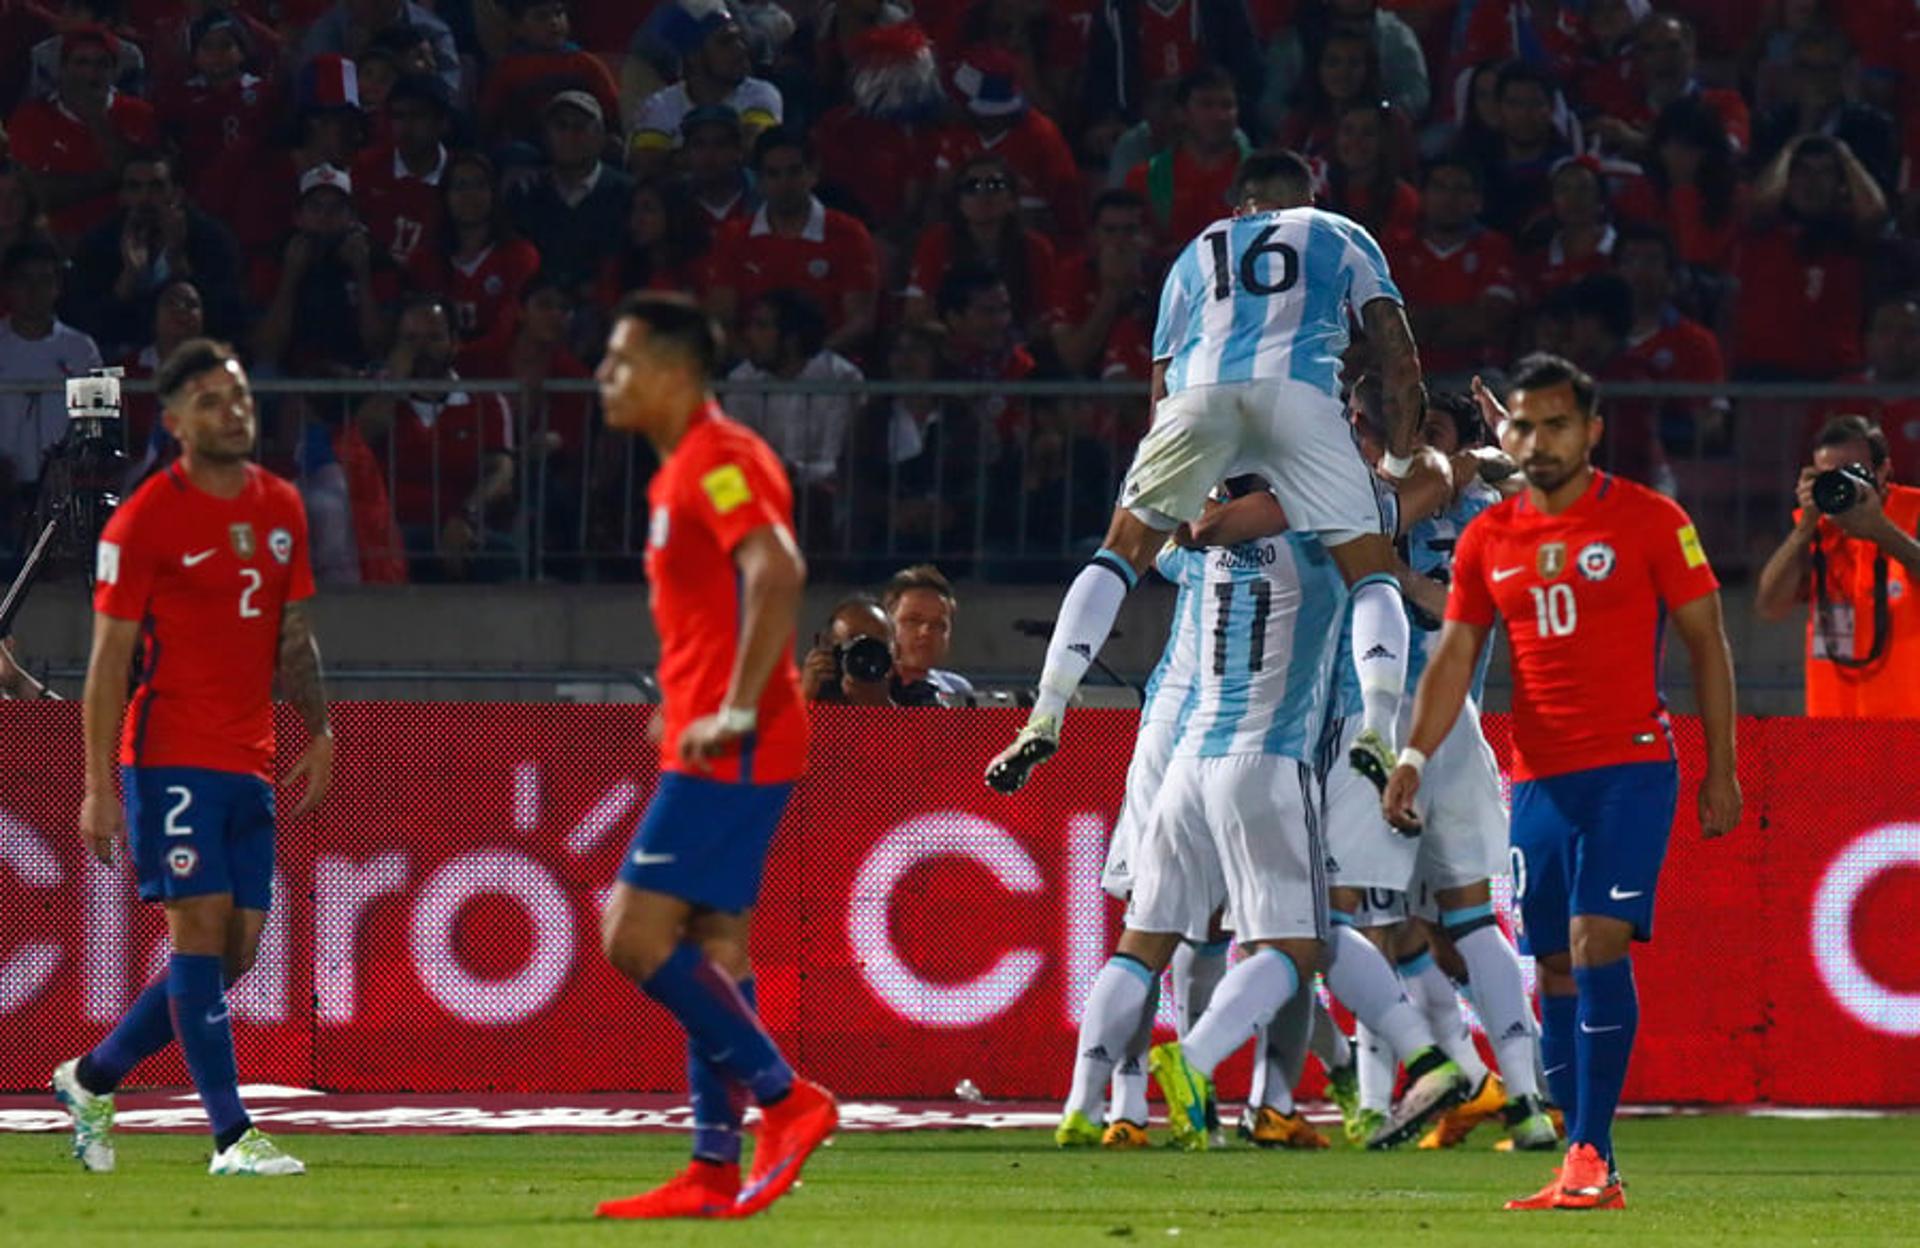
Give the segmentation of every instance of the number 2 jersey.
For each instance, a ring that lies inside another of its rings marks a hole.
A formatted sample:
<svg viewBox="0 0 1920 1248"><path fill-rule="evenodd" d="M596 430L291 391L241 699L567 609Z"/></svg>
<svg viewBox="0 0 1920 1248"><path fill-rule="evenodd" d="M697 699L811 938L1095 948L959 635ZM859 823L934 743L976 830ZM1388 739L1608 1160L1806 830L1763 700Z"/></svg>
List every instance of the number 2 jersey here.
<svg viewBox="0 0 1920 1248"><path fill-rule="evenodd" d="M1658 679L1666 614L1719 588L1693 525L1679 505L1643 486L1597 471L1588 490L1560 515L1544 515L1523 492L1488 509L1466 526L1455 551L1447 617L1487 629L1503 617L1512 653L1515 781L1624 764L1671 760L1673 749Z"/></svg>
<svg viewBox="0 0 1920 1248"><path fill-rule="evenodd" d="M107 522L97 550L94 610L106 616L139 623L138 680L121 732L120 763L143 767L192 767L269 777L274 744L272 697L284 606L314 595L305 511L295 486L256 465L248 465L245 487L232 499L219 498L193 485L178 461L137 488Z"/></svg>
<svg viewBox="0 0 1920 1248"><path fill-rule="evenodd" d="M1337 392L1341 356L1350 342L1349 323L1367 303L1380 297L1403 303L1380 247L1362 226L1339 214L1304 207L1221 219L1189 243L1173 264L1163 286L1154 340L1153 359L1167 362L1166 389L1169 396L1194 387L1272 379L1299 381L1332 395Z"/></svg>

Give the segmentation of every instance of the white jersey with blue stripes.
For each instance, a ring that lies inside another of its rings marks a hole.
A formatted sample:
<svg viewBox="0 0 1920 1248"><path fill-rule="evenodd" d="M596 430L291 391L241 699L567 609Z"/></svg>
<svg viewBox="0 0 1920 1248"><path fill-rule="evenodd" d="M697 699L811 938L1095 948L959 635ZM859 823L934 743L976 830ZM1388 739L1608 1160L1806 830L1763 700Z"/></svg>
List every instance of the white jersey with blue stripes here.
<svg viewBox="0 0 1920 1248"><path fill-rule="evenodd" d="M1413 571L1450 586L1454 550L1462 533L1473 518L1502 500L1497 489L1476 480L1445 510L1413 524L1406 535L1406 561ZM1415 690L1439 640L1442 622L1428 617L1407 601L1412 637L1405 686L1408 691ZM1481 702L1493 646L1483 645L1470 692L1476 703Z"/></svg>
<svg viewBox="0 0 1920 1248"><path fill-rule="evenodd" d="M1175 722L1191 715L1195 698L1201 627L1202 587L1206 566L1206 551L1184 548L1169 542L1156 558L1156 569L1178 589L1168 638L1161 656L1145 684L1142 723Z"/></svg>
<svg viewBox="0 0 1920 1248"><path fill-rule="evenodd" d="M1201 592L1198 664L1195 701L1174 751L1176 757L1214 758L1250 754L1276 755L1308 762L1322 730L1333 669L1333 643L1346 597L1337 571L1324 547L1312 535L1287 533L1230 547L1208 549Z"/></svg>
<svg viewBox="0 0 1920 1248"><path fill-rule="evenodd" d="M1303 206L1216 221L1187 245L1170 270L1163 287L1154 339L1154 359L1167 362L1166 389L1169 395L1195 387L1285 378L1310 385L1332 396L1337 393L1341 353L1349 346L1349 319L1376 297L1403 302L1379 246L1362 226L1339 214Z"/></svg>

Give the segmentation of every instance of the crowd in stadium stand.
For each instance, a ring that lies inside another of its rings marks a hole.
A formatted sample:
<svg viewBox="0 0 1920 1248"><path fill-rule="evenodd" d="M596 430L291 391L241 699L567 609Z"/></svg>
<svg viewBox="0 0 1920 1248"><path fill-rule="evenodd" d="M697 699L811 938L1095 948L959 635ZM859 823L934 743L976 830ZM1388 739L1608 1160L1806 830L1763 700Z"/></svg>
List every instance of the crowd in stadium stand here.
<svg viewBox="0 0 1920 1248"><path fill-rule="evenodd" d="M542 393L548 381L588 377L614 298L634 287L693 291L730 327L740 380L1147 378L1158 279L1178 247L1223 212L1239 160L1258 146L1290 145L1316 162L1324 205L1362 221L1380 238L1409 301L1428 370L1444 381L1498 366L1529 346L1559 350L1607 381L1920 379L1920 16L1911 0L984 0L674 0L184 0L5 0L1 4L0 379L44 378L116 361L138 378L180 340L205 331L240 343L256 378L413 378L438 384L404 397L277 399L266 412L264 459L306 485L324 577L376 581L509 575L529 539L556 553L633 550L644 530L645 449L605 446L586 395ZM894 399L774 393L733 402L788 462L810 551L852 550L887 531L888 558L1053 547L1102 527L1115 479L1146 421L1145 402ZM1674 459L1719 453L1743 433L1723 402L1618 404L1608 450L1615 470L1672 489ZM64 426L57 395L0 394L0 539L17 548L43 454ZM1882 403L1901 477L1920 479L1920 416ZM151 402L128 412L133 459L164 457ZM461 390L460 378L517 379L515 397Z"/></svg>

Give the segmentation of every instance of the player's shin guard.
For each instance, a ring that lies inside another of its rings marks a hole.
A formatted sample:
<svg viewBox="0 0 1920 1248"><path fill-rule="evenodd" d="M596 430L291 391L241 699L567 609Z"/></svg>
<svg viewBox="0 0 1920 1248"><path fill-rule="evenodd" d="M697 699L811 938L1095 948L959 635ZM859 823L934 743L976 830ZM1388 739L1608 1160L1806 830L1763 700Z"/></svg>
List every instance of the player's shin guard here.
<svg viewBox="0 0 1920 1248"><path fill-rule="evenodd" d="M1258 1025L1269 1020L1299 989L1301 979L1290 956L1269 946L1246 957L1225 974L1208 1008L1181 1045L1186 1061L1194 1070L1210 1078L1218 1064L1247 1041Z"/></svg>
<svg viewBox="0 0 1920 1248"><path fill-rule="evenodd" d="M1569 1119L1569 1142L1591 1144L1604 1159L1612 1160L1611 1127L1624 1085L1637 1028L1639 1010L1630 957L1600 966L1575 968L1574 975L1579 988L1576 1047L1580 1091L1578 1112Z"/></svg>
<svg viewBox="0 0 1920 1248"><path fill-rule="evenodd" d="M1049 644L1031 718L1052 717L1058 721L1094 659L1106 642L1125 597L1137 583L1137 574L1127 560L1113 552L1102 548L1078 574L1063 599Z"/></svg>
<svg viewBox="0 0 1920 1248"><path fill-rule="evenodd" d="M1514 1097L1535 1096L1539 1091L1535 1070L1536 1047L1532 1013L1527 1000L1522 972L1516 951L1496 922L1470 927L1467 921L1456 922L1456 916L1467 912L1450 911L1443 915L1447 930L1469 971L1469 992L1487 1034L1509 1094Z"/></svg>
<svg viewBox="0 0 1920 1248"><path fill-rule="evenodd" d="M240 1100L228 1004L224 992L221 957L175 953L170 956L168 983L168 1002L173 1031L179 1038L188 1068L208 1118L218 1151L226 1150L245 1133L251 1122Z"/></svg>
<svg viewBox="0 0 1920 1248"><path fill-rule="evenodd" d="M1434 961L1430 951L1423 949L1412 957L1396 964L1396 972L1406 987L1409 996L1426 1020L1436 1042L1460 1067L1470 1084L1477 1088L1486 1077L1487 1071L1461 1012L1455 987Z"/></svg>
<svg viewBox="0 0 1920 1248"><path fill-rule="evenodd" d="M710 1055L723 1071L746 1086L762 1105L782 1099L792 1087L794 1075L731 978L716 964L702 955L692 944L682 942L641 988L676 1016L700 1051Z"/></svg>
<svg viewBox="0 0 1920 1248"><path fill-rule="evenodd" d="M1543 990L1541 996L1541 1025L1540 1044L1542 1071L1553 1101L1571 1124L1578 1114L1581 1091L1576 1052L1579 1000L1577 996L1550 995Z"/></svg>
<svg viewBox="0 0 1920 1248"><path fill-rule="evenodd" d="M81 1086L94 1095L110 1094L140 1062L163 1048L174 1039L174 1029L169 1006L170 973L150 984L133 1003L112 1031L77 1064L76 1077Z"/></svg>
<svg viewBox="0 0 1920 1248"><path fill-rule="evenodd" d="M1218 941L1197 945L1184 942L1175 950L1170 964L1172 988L1179 1034L1183 1040L1206 1010L1227 969L1226 962L1231 940L1224 938Z"/></svg>
<svg viewBox="0 0 1920 1248"><path fill-rule="evenodd" d="M1072 1087L1063 1113L1078 1113L1099 1122L1104 1094L1116 1064L1121 1060L1137 1030L1153 986L1154 975L1142 962L1123 954L1116 954L1103 966L1089 992L1082 1016Z"/></svg>
<svg viewBox="0 0 1920 1248"><path fill-rule="evenodd" d="M1410 628L1400 587L1391 576L1381 574L1366 578L1351 589L1352 653L1363 695L1364 728L1379 734L1390 746L1394 743L1400 703L1404 692L1410 637Z"/></svg>
<svg viewBox="0 0 1920 1248"><path fill-rule="evenodd" d="M1326 977L1330 990L1358 1018L1390 1045L1396 1058L1404 1059L1435 1043L1424 1017L1414 1006L1384 955L1361 933L1335 917Z"/></svg>
<svg viewBox="0 0 1920 1248"><path fill-rule="evenodd" d="M688 1073L690 1104L693 1121L692 1155L695 1159L721 1165L737 1165L741 1151L741 1124L748 1096L747 1089L729 1075L688 1035ZM749 978L738 982L740 995L750 1008L757 1010L757 999L753 980Z"/></svg>

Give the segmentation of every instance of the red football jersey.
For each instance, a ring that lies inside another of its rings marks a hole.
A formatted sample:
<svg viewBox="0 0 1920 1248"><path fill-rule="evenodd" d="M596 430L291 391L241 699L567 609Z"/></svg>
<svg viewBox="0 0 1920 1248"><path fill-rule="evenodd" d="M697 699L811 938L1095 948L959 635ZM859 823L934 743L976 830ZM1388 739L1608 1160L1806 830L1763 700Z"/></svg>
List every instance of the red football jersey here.
<svg viewBox="0 0 1920 1248"><path fill-rule="evenodd" d="M8 124L12 158L36 174L89 174L107 171L108 161L90 127L57 99L34 100L20 106ZM107 117L122 142L132 149L158 147L160 136L152 107L145 101L116 91L108 100ZM116 191L109 190L48 214L54 233L63 238L75 238L112 217L118 205Z"/></svg>
<svg viewBox="0 0 1920 1248"><path fill-rule="evenodd" d="M1719 588L1689 516L1675 503L1651 490L1599 471L1587 492L1559 516L1542 514L1524 493L1488 509L1466 526L1456 549L1446 618L1488 628L1504 617L1512 653L1514 778L1521 780L1637 762L1666 761L1674 755L1658 679L1665 614Z"/></svg>
<svg viewBox="0 0 1920 1248"><path fill-rule="evenodd" d="M120 758L123 766L192 767L268 777L273 751L272 697L284 605L314 595L304 506L294 485L256 466L249 466L247 484L235 499L219 499L193 485L177 462L144 483L111 517L99 542L94 606L97 613L141 624L140 679L124 721Z"/></svg>
<svg viewBox="0 0 1920 1248"><path fill-rule="evenodd" d="M658 675L665 726L660 763L665 771L693 772L677 753L680 735L691 722L720 710L729 685L739 639L741 603L732 552L749 533L769 524L792 530L792 492L775 454L757 435L710 404L693 421L648 485L650 521L646 562L651 608L661 647ZM711 761L712 778L743 783L775 783L796 779L805 769L808 727L790 636L758 702L758 726L738 753Z"/></svg>
<svg viewBox="0 0 1920 1248"><path fill-rule="evenodd" d="M512 415L502 394L474 394L458 390L437 399L405 399L396 404L390 439L392 478L389 485L395 519L403 526L439 526L458 515L479 483L487 456L514 451Z"/></svg>
<svg viewBox="0 0 1920 1248"><path fill-rule="evenodd" d="M1388 241L1393 276L1410 306L1428 309L1466 308L1487 297L1514 302L1518 298L1514 251L1506 237L1496 230L1480 227L1464 241L1447 249L1419 236ZM1432 373L1460 372L1493 363L1499 344L1487 344L1480 349L1436 347L1421 343L1422 365Z"/></svg>
<svg viewBox="0 0 1920 1248"><path fill-rule="evenodd" d="M1032 212L1045 208L1051 213L1050 234L1056 238L1077 238L1085 226L1084 184L1076 156L1055 122L1036 109L1029 109L1010 130L988 143L970 123L951 126L939 132L934 141L934 169L942 177L954 175L971 159L985 151L1003 158L1016 176L1023 211Z"/></svg>
<svg viewBox="0 0 1920 1248"><path fill-rule="evenodd" d="M448 161L443 147L436 168L424 179L408 173L395 148L383 145L357 157L351 170L354 206L377 246L384 247L397 265L406 267L416 252L437 252L444 210L440 180Z"/></svg>
<svg viewBox="0 0 1920 1248"><path fill-rule="evenodd" d="M1759 366L1787 371L1809 379L1828 378L1860 366L1862 359L1861 315L1867 284L1866 262L1857 250L1834 247L1814 257L1802 254L1800 227L1782 224L1748 233L1740 243L1733 269L1741 290L1732 350L1735 368Z"/></svg>
<svg viewBox="0 0 1920 1248"><path fill-rule="evenodd" d="M794 288L814 299L834 330L844 321L843 297L859 291L879 292L878 260L871 235L855 217L825 207L815 200L809 220L798 237L786 237L772 230L765 207L750 219L732 222L718 232L712 251L715 258L713 282L736 290L743 314L765 291Z"/></svg>
<svg viewBox="0 0 1920 1248"><path fill-rule="evenodd" d="M1126 188L1149 199L1149 213L1159 240L1173 250L1183 247L1203 230L1232 212L1232 189L1242 160L1237 150L1211 167L1203 166L1182 146L1175 149L1172 159L1172 199L1166 219L1162 220L1153 199L1149 162L1135 166L1126 177Z"/></svg>
<svg viewBox="0 0 1920 1248"><path fill-rule="evenodd" d="M280 115L278 93L272 82L246 73L231 81L215 85L198 75L158 95L155 106L162 133L179 148L182 159L182 181L196 198L205 199L216 171L233 153L245 159L266 144Z"/></svg>
<svg viewBox="0 0 1920 1248"><path fill-rule="evenodd" d="M491 244L469 262L458 261L439 248L415 250L406 266L408 280L416 289L443 293L451 306L456 334L463 343L481 340L513 317L518 295L525 283L539 270L541 259L537 248L523 239L513 238Z"/></svg>

